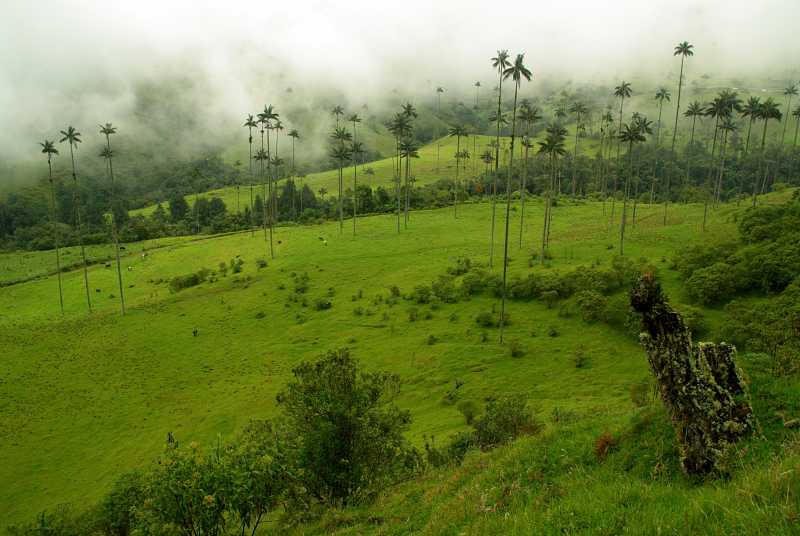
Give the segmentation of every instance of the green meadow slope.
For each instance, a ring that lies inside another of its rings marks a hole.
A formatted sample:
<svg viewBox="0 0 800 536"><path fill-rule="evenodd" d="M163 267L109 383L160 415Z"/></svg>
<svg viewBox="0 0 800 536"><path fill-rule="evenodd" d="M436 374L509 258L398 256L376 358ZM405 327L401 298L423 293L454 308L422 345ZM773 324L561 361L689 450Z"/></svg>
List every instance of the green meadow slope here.
<svg viewBox="0 0 800 536"><path fill-rule="evenodd" d="M55 276L43 277L0 289L0 344L4 356L0 369L0 509L6 522L20 521L63 502L96 501L121 472L149 463L160 451L167 433L208 445L232 435L251 418L272 415L275 397L299 361L313 358L328 349L349 346L366 368L397 371L406 381L398 404L413 412L412 440L420 446L425 435L443 438L465 427L460 413L442 400L457 379L464 382L460 397L479 400L498 393L524 392L543 416L556 411L591 420L590 427L624 427L631 416L630 386L648 377L646 360L634 337L602 324L586 324L577 317L563 318L540 302L511 302L508 339L520 340L526 356L512 359L490 329L485 343L474 316L498 305L489 295L431 308L402 300L393 306L375 299L395 284L405 293L438 277L460 257L486 262L491 205L467 204L456 221L450 209L412 212L409 228L397 235L392 215L359 219L355 238L349 221L340 236L337 224L277 228L276 258L260 270L255 260L267 257L261 232L169 242L142 257L140 244L128 244L124 275L129 315L117 316L115 270L98 263L88 270L96 312L86 315L80 269L64 273L66 316L58 315ZM527 207L523 249L513 240L509 270L512 277L534 270L559 270L613 259L616 232L607 233L601 203L563 202L554 210L552 258L547 267L529 266L529 255L541 231L542 202L534 198ZM659 206L639 206L637 225L630 230L626 251L631 258L645 257L658 266L665 287L677 303L685 301L677 275L666 267L675 249L693 242L713 243L734 234L736 206L725 206L715 212L707 234L697 232L703 206L674 206L668 227L661 226ZM168 279L235 260L244 260L243 270L173 294L168 288ZM472 461L456 472L480 479L484 462L501 472L503 460L524 447L511 447L490 461ZM430 492L421 482L411 486L420 497L446 486L448 502L459 487L448 487L449 476L432 477ZM306 272L311 286L299 300L293 291L292 274ZM663 414L656 417L667 449L672 438ZM319 311L312 307L316 298L331 297L332 309ZM589 366L578 370L573 364L577 351L587 356ZM517 210L512 211L511 234L516 238L520 222ZM721 312L707 309L706 318L711 325L720 320ZM547 336L550 326L556 326L560 336ZM569 439L548 436L555 446ZM418 320L410 321L411 308L418 308ZM428 519L429 532L438 533L437 525ZM427 344L431 334L440 342Z"/></svg>

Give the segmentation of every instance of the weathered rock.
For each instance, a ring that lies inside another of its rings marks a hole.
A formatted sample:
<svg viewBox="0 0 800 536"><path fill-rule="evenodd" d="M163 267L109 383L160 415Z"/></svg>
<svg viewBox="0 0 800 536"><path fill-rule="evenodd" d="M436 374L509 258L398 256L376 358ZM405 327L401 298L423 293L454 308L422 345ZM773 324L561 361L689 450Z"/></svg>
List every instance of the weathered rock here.
<svg viewBox="0 0 800 536"><path fill-rule="evenodd" d="M755 422L742 374L735 362L736 348L728 344L701 343L697 345L692 344L690 331L679 314L670 307L653 275L645 274L635 284L630 296L632 308L642 314L642 331L640 339L647 353L650 367L656 379L661 398L669 413L679 441L683 468L688 474L703 475L721 469L720 464L727 450L742 436L753 433Z"/></svg>

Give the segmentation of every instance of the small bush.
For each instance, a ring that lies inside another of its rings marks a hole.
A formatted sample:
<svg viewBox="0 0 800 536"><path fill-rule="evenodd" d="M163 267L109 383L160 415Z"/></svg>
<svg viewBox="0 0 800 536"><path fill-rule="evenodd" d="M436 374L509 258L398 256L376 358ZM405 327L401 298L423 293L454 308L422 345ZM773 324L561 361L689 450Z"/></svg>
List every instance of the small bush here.
<svg viewBox="0 0 800 536"><path fill-rule="evenodd" d="M169 283L170 292L175 292L198 285L207 280L210 271L206 267L197 272L182 276L177 276L172 278Z"/></svg>
<svg viewBox="0 0 800 536"><path fill-rule="evenodd" d="M314 309L318 311L330 309L332 307L332 303L329 299L325 298L317 298L314 302Z"/></svg>
<svg viewBox="0 0 800 536"><path fill-rule="evenodd" d="M418 320L419 315L419 311L417 308L413 307L408 310L408 318L409 322L414 322Z"/></svg>
<svg viewBox="0 0 800 536"><path fill-rule="evenodd" d="M390 296L397 298L401 297L401 292L398 286L397 285L393 285L389 287Z"/></svg>
<svg viewBox="0 0 800 536"><path fill-rule="evenodd" d="M636 408L641 408L650 404L650 395L652 387L649 381L646 380L632 384L629 391L631 400Z"/></svg>
<svg viewBox="0 0 800 536"><path fill-rule="evenodd" d="M575 299L582 318L585 322L594 322L602 319L607 307L608 299L598 292L590 290L585 290L576 294Z"/></svg>
<svg viewBox="0 0 800 536"><path fill-rule="evenodd" d="M456 264L454 266L447 268L447 273L453 276L457 276L465 274L471 270L472 266L471 260L466 257L460 257L456 260Z"/></svg>
<svg viewBox="0 0 800 536"><path fill-rule="evenodd" d="M417 285L414 289L410 295L409 298L413 301L419 304L428 304L431 300L433 293L430 286L423 285Z"/></svg>
<svg viewBox="0 0 800 536"><path fill-rule="evenodd" d="M432 334L428 336L426 341L427 345L433 345L437 343L438 342L438 338L434 335L433 336Z"/></svg>
<svg viewBox="0 0 800 536"><path fill-rule="evenodd" d="M484 311L477 315L475 319L477 324L482 327L489 328L494 328L499 327L499 314L494 312ZM510 325L510 318L509 313L505 313L504 318L504 325Z"/></svg>
<svg viewBox="0 0 800 536"><path fill-rule="evenodd" d="M505 443L515 439L523 434L532 434L538 432L542 426L537 422L528 407L526 399L520 395L514 396L507 396L488 402L484 414L474 423L476 445L480 448L485 450Z"/></svg>
<svg viewBox="0 0 800 536"><path fill-rule="evenodd" d="M580 369L588 367L588 359L585 353L582 349L577 349L573 357L573 363L575 368Z"/></svg>
<svg viewBox="0 0 800 536"><path fill-rule="evenodd" d="M458 403L457 408L460 413L464 416L466 424L471 425L473 424L474 420L478 415L480 411L480 406L476 401L472 400L465 400Z"/></svg>
<svg viewBox="0 0 800 536"><path fill-rule="evenodd" d="M557 291L553 290L547 290L542 292L540 296L542 300L546 305L548 309L552 309L553 305L558 301L559 295Z"/></svg>
<svg viewBox="0 0 800 536"><path fill-rule="evenodd" d="M553 337L557 337L560 335L559 331L557 327L553 325L552 325L548 327L548 336Z"/></svg>
<svg viewBox="0 0 800 536"><path fill-rule="evenodd" d="M520 341L516 339L512 339L509 343L509 353L512 358L518 358L524 356L525 352L524 348Z"/></svg>
<svg viewBox="0 0 800 536"><path fill-rule="evenodd" d="M259 270L266 268L268 264L267 260L263 258L260 258L256 259L256 265Z"/></svg>

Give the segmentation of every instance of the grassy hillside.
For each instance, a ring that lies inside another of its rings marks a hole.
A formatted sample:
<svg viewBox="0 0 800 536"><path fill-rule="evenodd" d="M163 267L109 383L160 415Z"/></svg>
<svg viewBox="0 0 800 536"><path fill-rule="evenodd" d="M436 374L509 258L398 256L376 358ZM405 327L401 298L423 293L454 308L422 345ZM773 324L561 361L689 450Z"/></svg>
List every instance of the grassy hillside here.
<svg viewBox="0 0 800 536"><path fill-rule="evenodd" d="M440 179L455 178L455 154L457 147L457 138L446 137L419 148L419 159L411 159L411 172L418 186L432 183ZM467 149L472 157L466 163L462 162L459 175L462 179L476 176L484 172L485 166L480 160L480 155L489 148L489 144L495 137L483 135L477 135L461 139L461 149ZM358 177L359 184L367 184L374 188L381 186L388 189L394 189L393 172L396 161L392 157L362 164L359 169L370 167L375 173L371 176L359 172ZM318 195L321 187L334 196L338 191L338 169L333 169L326 171L307 175L303 181ZM198 197L221 198L225 203L229 211L237 211L236 187L227 187L198 194ZM599 141L592 139L580 139L579 146L579 153L593 156L598 149ZM249 186L243 185L240 190L239 209L243 210L249 203ZM344 169L344 180L345 188L352 188L353 180L353 168L349 167ZM568 127L567 146L570 152L574 146L574 124ZM132 215L138 214L149 215L155 210L155 205L131 211ZM507 149L510 143L510 137L503 137L500 144ZM519 139L515 145L515 158L520 158ZM195 195L189 195L185 198L191 207L194 203ZM544 138L542 133L531 141L535 143ZM501 151L501 158L506 159L508 154ZM539 145L530 150L532 156ZM261 190L254 188L254 195Z"/></svg>
<svg viewBox="0 0 800 536"><path fill-rule="evenodd" d="M129 315L117 316L115 271L96 264L89 272L97 313L86 316L79 269L64 275L67 316L58 316L55 278L51 276L0 289L0 346L5 350L0 370L0 424L6 432L0 438L0 509L10 523L65 501L97 500L120 472L150 462L159 452L167 433L206 444L229 436L251 418L271 415L275 396L289 376L292 366L332 348L348 346L368 369L389 369L405 379L400 405L413 411L412 439L419 445L424 434L442 438L464 427L462 415L442 400L457 378L464 382L460 396L480 400L495 393L522 392L547 416L556 408L582 416L603 415L603 423L619 426L631 417L630 386L648 376L644 355L633 336L600 324L586 324L576 317L563 318L541 303L511 302L508 339L519 339L527 355L513 360L490 329L486 343L474 319L479 312L491 310L497 301L487 296L436 308L401 301L394 306L374 300L396 284L406 294L417 284L429 283L462 256L486 262L490 204L466 205L457 221L448 209L412 212L410 228L397 235L391 215L360 219L356 238L348 225L340 236L337 224L277 228L277 258L259 270L255 260L266 257L263 235L247 233L167 244L142 258L138 245L128 246L124 273ZM615 252L616 233L606 232L601 204L563 202L554 210L552 260L547 268L529 268L528 259L541 231L542 203L534 198L526 210L525 244L511 246L510 275L520 275L532 270L560 270L591 262L609 263ZM711 243L733 234L735 206L715 211L707 234L698 234L702 206L675 206L669 227L660 226L661 207L640 206L636 227L630 230L626 252L631 258L646 257L658 266L666 288L677 302L684 301L676 274L667 269L667 260L678 247L696 240ZM243 271L172 294L166 282L171 278L235 259L244 259ZM311 288L297 300L291 274L307 272ZM571 364L577 351L586 355L590 366L580 371ZM314 311L314 300L330 296L332 309ZM519 221L517 210L512 212L511 234L517 237ZM706 319L713 325L721 313L708 309ZM411 323L408 310L418 308L419 320ZM557 338L546 335L550 326L559 328ZM430 334L440 342L428 345Z"/></svg>

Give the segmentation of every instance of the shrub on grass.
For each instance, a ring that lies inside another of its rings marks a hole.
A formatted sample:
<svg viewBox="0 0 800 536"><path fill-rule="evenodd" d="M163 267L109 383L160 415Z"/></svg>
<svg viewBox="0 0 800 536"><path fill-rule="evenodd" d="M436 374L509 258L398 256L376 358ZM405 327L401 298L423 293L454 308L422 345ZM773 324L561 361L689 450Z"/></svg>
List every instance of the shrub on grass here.
<svg viewBox="0 0 800 536"><path fill-rule="evenodd" d="M472 425L475 419L480 411L480 406L476 401L472 400L465 400L458 403L457 408L459 412L463 415L465 419L465 423L468 425Z"/></svg>
<svg viewBox="0 0 800 536"><path fill-rule="evenodd" d="M575 300L578 306L582 319L587 322L593 322L602 319L607 307L607 298L599 292L591 290L579 291L575 296Z"/></svg>
<svg viewBox="0 0 800 536"><path fill-rule="evenodd" d="M524 356L525 350L521 342L517 339L512 339L509 343L509 353L512 358L518 358Z"/></svg>
<svg viewBox="0 0 800 536"><path fill-rule="evenodd" d="M206 267L196 272L181 276L175 276L170 280L169 287L171 292L178 292L184 289L198 285L207 280L210 271Z"/></svg>
<svg viewBox="0 0 800 536"><path fill-rule="evenodd" d="M596 459L600 462L604 461L610 452L616 448L618 444L618 440L610 433L606 431L601 434L595 441L594 452Z"/></svg>
<svg viewBox="0 0 800 536"><path fill-rule="evenodd" d="M483 415L475 421L474 426L475 444L480 448L485 450L505 443L515 439L521 435L537 433L542 427L537 421L527 405L527 400L522 395L508 395L488 402Z"/></svg>
<svg viewBox="0 0 800 536"><path fill-rule="evenodd" d="M314 301L314 309L318 311L330 309L332 306L332 302L326 298L322 297L318 298Z"/></svg>

